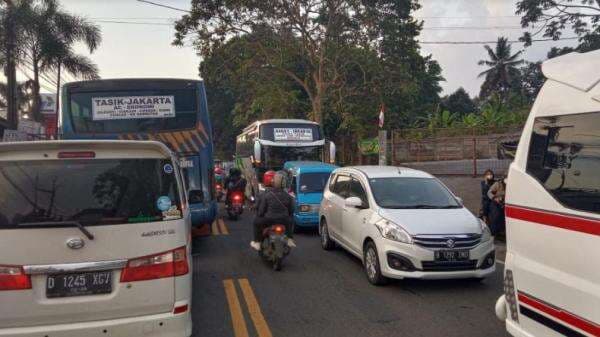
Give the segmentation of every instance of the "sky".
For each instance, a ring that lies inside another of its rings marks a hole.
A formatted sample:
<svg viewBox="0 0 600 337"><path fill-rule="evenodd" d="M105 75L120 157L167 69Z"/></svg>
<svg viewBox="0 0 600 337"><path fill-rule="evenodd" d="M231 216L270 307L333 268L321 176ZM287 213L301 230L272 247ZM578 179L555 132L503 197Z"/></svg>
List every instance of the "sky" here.
<svg viewBox="0 0 600 337"><path fill-rule="evenodd" d="M198 67L200 58L192 47L176 47L171 45L174 33L172 21L184 13L143 3L134 0L61 0L63 7L69 12L84 16L101 26L103 41L99 48L91 55L83 46L77 46L78 51L89 56L98 64L102 78L135 77L165 77L198 78ZM520 18L514 15L517 0L420 0L422 8L414 15L423 20L425 27L419 39L423 42L456 41L495 41L498 36L506 36L515 41L522 33L519 22ZM441 83L445 94L450 93L462 86L473 96L478 94L482 79L477 76L484 68L476 64L481 59L486 58L487 54L482 45L444 45L422 44L422 52L425 56L430 54L441 64L446 81ZM538 42L526 49L523 55L526 60L535 61L544 59L547 52L552 46L574 45L574 41ZM153 0L159 3L185 9L190 8L190 0ZM156 25L115 23L107 21L150 22ZM51 84L46 82L42 91L53 92ZM522 49L522 44L514 43L513 52Z"/></svg>

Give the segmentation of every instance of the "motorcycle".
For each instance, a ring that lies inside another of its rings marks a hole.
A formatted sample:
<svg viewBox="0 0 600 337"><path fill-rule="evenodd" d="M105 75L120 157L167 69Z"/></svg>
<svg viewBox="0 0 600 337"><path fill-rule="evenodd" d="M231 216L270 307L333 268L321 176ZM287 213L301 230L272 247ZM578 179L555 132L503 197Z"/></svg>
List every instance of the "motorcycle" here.
<svg viewBox="0 0 600 337"><path fill-rule="evenodd" d="M284 225L273 225L263 231L263 239L261 243L261 249L258 255L266 261L271 263L273 270L278 271L282 270L282 265L283 259L291 252L291 248L288 244L288 239L286 235L286 230Z"/></svg>
<svg viewBox="0 0 600 337"><path fill-rule="evenodd" d="M230 193L228 202L226 206L227 212L230 220L238 220L239 216L243 213L244 199L244 193L236 191Z"/></svg>

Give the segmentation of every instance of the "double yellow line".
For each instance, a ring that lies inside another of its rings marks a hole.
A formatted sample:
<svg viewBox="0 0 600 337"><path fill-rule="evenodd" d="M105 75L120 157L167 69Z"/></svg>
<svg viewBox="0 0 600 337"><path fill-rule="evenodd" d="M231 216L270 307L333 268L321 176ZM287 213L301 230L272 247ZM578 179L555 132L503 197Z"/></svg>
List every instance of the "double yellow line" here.
<svg viewBox="0 0 600 337"><path fill-rule="evenodd" d="M272 334L268 325L262 313L256 297L248 280L246 278L237 280L246 304L248 312L256 330L258 337L272 337ZM232 323L235 337L249 337L248 330L236 288L234 280L230 279L223 280L223 282L232 320Z"/></svg>
<svg viewBox="0 0 600 337"><path fill-rule="evenodd" d="M223 219L219 218L214 220L211 226L211 233L213 236L222 235L229 235L229 231Z"/></svg>

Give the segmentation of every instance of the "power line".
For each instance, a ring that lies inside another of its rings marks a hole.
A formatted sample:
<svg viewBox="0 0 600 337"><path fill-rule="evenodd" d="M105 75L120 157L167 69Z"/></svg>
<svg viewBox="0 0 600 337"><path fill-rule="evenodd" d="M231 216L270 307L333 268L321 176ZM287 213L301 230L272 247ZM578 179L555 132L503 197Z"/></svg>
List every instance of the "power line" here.
<svg viewBox="0 0 600 337"><path fill-rule="evenodd" d="M145 3L156 6L174 10L188 13L191 13L191 11L183 9L170 6L162 4L149 1L145 0L136 0L139 2Z"/></svg>
<svg viewBox="0 0 600 337"><path fill-rule="evenodd" d="M492 40L488 41L419 41L419 44L440 45L468 45L489 44L493 44L497 43L497 40L491 41ZM532 42L541 42L552 41L571 40L575 40L580 38L578 37L569 37L565 38L561 38L555 39L550 38L546 39L536 39L530 41ZM522 41L516 40L509 40L508 43L523 43Z"/></svg>
<svg viewBox="0 0 600 337"><path fill-rule="evenodd" d="M130 22L126 21L106 20L93 20L91 21L102 23L126 24L135 25L144 25L163 26L168 26L172 27L174 25L170 23L145 22Z"/></svg>

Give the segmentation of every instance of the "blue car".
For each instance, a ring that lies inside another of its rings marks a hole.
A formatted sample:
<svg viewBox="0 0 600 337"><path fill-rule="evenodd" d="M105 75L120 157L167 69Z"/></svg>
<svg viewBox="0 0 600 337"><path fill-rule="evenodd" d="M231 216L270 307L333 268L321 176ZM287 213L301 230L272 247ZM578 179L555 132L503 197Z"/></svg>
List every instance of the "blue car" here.
<svg viewBox="0 0 600 337"><path fill-rule="evenodd" d="M284 169L288 174L290 193L295 197L295 205L294 216L295 226L304 228L313 227L317 227L319 222L319 209L321 201L323 197L323 192L330 175L337 167L337 166L320 162L304 161L285 162Z"/></svg>

